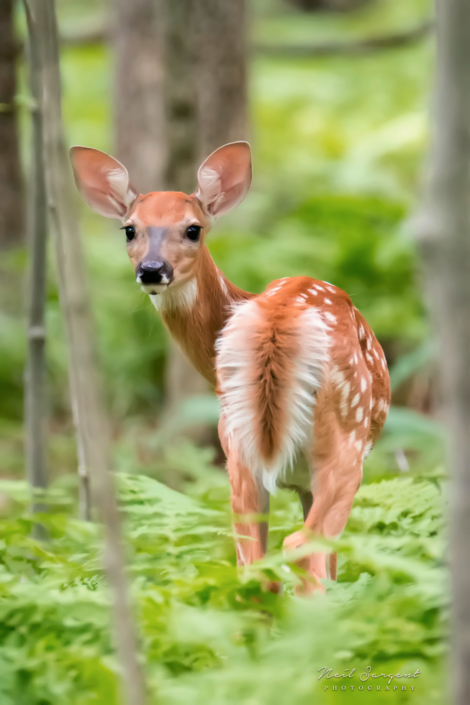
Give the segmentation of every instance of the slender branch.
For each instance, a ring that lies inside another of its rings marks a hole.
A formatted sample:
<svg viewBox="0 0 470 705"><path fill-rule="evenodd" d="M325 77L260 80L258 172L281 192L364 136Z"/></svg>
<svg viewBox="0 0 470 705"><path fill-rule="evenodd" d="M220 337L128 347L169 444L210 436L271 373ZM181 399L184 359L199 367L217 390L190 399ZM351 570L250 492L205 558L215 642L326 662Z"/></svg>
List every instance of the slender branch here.
<svg viewBox="0 0 470 705"><path fill-rule="evenodd" d="M399 32L368 37L346 41L332 41L308 44L291 45L273 44L255 44L252 48L253 53L268 56L286 58L350 56L360 56L386 50L402 48L420 41L429 36L432 32L434 25L433 20L428 20L410 29ZM65 33L61 35L61 45L65 47L78 47L92 45L110 40L110 34L107 27L103 26L75 33Z"/></svg>
<svg viewBox="0 0 470 705"><path fill-rule="evenodd" d="M85 46L103 43L110 39L110 33L108 27L104 24L89 29L76 32L62 32L60 36L60 45L68 47Z"/></svg>
<svg viewBox="0 0 470 705"><path fill-rule="evenodd" d="M104 527L105 548L104 560L113 599L116 645L121 668L126 705L144 705L145 691L143 675L139 664L137 643L124 564L120 519L116 501L113 477L109 467L110 438L97 367L93 332L89 302L87 297L85 269L70 168L64 142L62 123L58 34L54 0L27 0L32 10L39 50L44 125L44 153L47 190L51 221L54 230L61 302L67 331L73 408L86 467L92 470L92 495Z"/></svg>
<svg viewBox="0 0 470 705"><path fill-rule="evenodd" d="M387 35L381 35L348 41L332 41L307 45L270 45L266 44L255 45L254 51L259 54L275 57L290 58L344 56L359 56L385 50L401 48L415 43L430 35L434 25L432 21L427 21L409 30Z"/></svg>
<svg viewBox="0 0 470 705"><path fill-rule="evenodd" d="M43 116L40 104L40 79L37 42L33 39L28 46L30 90L37 107L32 113L32 162L29 205L29 256L28 327L27 331L28 347L25 400L26 436L26 461L27 475L33 491L32 512L41 512L45 510L45 505L36 499L37 491L46 489L48 482L45 454L45 427L46 411L45 388L45 343L46 339L45 320L47 229L47 208L43 153ZM36 525L34 532L38 538L45 537L45 531L40 525ZM31 37L33 32L31 15L26 5L27 20Z"/></svg>

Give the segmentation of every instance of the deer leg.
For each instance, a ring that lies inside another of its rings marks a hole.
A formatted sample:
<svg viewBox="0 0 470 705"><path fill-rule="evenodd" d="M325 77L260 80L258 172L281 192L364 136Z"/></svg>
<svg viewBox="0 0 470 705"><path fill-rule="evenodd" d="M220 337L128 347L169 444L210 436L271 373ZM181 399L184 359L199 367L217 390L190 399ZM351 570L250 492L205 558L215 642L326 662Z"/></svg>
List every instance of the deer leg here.
<svg viewBox="0 0 470 705"><path fill-rule="evenodd" d="M263 557L267 548L268 525L267 521L260 521L259 515L267 513L269 509L269 492L257 482L250 471L239 459L236 452L230 452L227 459L227 464L231 488L231 500L232 510L235 518L234 525L236 537L237 559L238 565L247 565Z"/></svg>
<svg viewBox="0 0 470 705"><path fill-rule="evenodd" d="M287 537L283 543L286 550L298 548L307 543L316 535L332 538L339 536L345 527L351 511L354 497L360 485L362 477L362 454L354 444L346 443L335 445L334 451L327 457L316 459L315 465L316 469L312 488L314 497L312 506L305 520L303 529ZM329 555L325 552L317 552L299 560L299 565L309 573L312 581L303 580L302 593L308 593L316 589L324 590L320 581L327 577L327 562L328 560L331 578L336 579L336 554Z"/></svg>
<svg viewBox="0 0 470 705"><path fill-rule="evenodd" d="M234 524L238 565L247 565L263 557L267 550L268 528L268 521L260 521L259 515L269 514L269 492L253 476L251 472L240 460L236 449L230 445L225 433L224 422L222 418L219 424L219 434L222 446L227 456L227 466L231 488L231 503L234 516Z"/></svg>
<svg viewBox="0 0 470 705"><path fill-rule="evenodd" d="M304 521L306 520L313 504L313 495L310 490L296 489L302 508ZM327 561L327 567L328 577L332 580L337 581L337 552L329 554Z"/></svg>

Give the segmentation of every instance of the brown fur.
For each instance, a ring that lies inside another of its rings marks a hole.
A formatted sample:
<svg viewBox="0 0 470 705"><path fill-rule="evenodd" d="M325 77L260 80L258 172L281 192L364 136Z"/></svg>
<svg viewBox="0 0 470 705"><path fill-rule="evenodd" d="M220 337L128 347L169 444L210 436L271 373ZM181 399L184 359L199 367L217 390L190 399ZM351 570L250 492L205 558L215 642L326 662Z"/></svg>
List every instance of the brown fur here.
<svg viewBox="0 0 470 705"><path fill-rule="evenodd" d="M188 358L199 372L212 384L216 385L215 364L215 343L230 314L230 307L232 303L248 299L254 295L240 289L228 281L219 271L213 261L207 248L202 245L199 257L198 265L195 271L198 283L198 293L196 305L190 310L173 310L162 313L163 322L171 334L180 345ZM222 277L229 294L228 298L222 289L219 277Z"/></svg>
<svg viewBox="0 0 470 705"><path fill-rule="evenodd" d="M298 353L298 317L285 300L275 307L269 300L259 296L258 301L264 313L262 327L258 332L254 343L255 354L253 362L256 378L255 406L258 410L258 443L263 459L269 463L279 451L285 420L286 397L289 393L289 387L292 371L292 361Z"/></svg>

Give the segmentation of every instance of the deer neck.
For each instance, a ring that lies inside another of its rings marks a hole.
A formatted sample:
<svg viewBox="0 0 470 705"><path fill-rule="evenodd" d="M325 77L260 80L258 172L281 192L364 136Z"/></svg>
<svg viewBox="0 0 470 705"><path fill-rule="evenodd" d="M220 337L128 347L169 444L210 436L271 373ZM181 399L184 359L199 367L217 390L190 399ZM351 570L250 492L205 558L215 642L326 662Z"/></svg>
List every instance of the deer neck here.
<svg viewBox="0 0 470 705"><path fill-rule="evenodd" d="M186 356L198 371L212 384L216 384L214 363L215 355L215 342L231 313L231 304L252 298L253 294L243 291L230 282L215 265L206 246L204 244L195 278L178 287L171 287L161 295L150 295L152 302L161 315L166 328L181 347Z"/></svg>

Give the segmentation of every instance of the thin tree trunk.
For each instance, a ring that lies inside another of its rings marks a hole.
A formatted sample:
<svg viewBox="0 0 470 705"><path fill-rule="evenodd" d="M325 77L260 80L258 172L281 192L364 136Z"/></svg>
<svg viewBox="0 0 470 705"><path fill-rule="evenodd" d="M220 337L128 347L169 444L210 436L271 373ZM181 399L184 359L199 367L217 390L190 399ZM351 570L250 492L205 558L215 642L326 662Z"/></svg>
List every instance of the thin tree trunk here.
<svg viewBox="0 0 470 705"><path fill-rule="evenodd" d="M24 240L24 198L19 149L17 125L17 112L15 103L16 91L16 62L19 46L14 37L13 12L13 0L1 0L0 5L0 155L0 251L21 244Z"/></svg>
<svg viewBox="0 0 470 705"><path fill-rule="evenodd" d="M113 43L114 43L115 125L117 157L128 168L133 184L141 193L163 189L166 159L163 50L164 48L164 30L161 18L166 0L115 0Z"/></svg>
<svg viewBox="0 0 470 705"><path fill-rule="evenodd" d="M54 228L61 301L67 330L74 411L78 420L86 465L92 470L93 495L105 532L105 564L113 598L115 634L126 702L133 705L143 705L145 698L143 677L137 658L137 644L125 572L119 512L117 508L113 478L109 468L109 430L104 410L96 357L89 302L86 293L86 280L80 234L75 209L74 195L70 167L64 143L61 112L60 75L57 27L54 0L29 0L28 5L31 13L33 32L32 41L37 40L41 67L42 100L44 123L44 158L46 169L46 181L51 219Z"/></svg>
<svg viewBox="0 0 470 705"><path fill-rule="evenodd" d="M247 21L245 0L197 0L197 49L196 60L200 146L199 161L223 144L234 141L247 139L247 94L248 88L247 65Z"/></svg>
<svg viewBox="0 0 470 705"><path fill-rule="evenodd" d="M46 339L45 320L47 229L47 205L44 172L43 147L43 118L41 101L39 61L37 42L31 41L28 47L30 88L34 103L32 111L32 159L30 184L29 223L29 268L28 343L28 356L25 383L26 455L27 476L33 490L33 512L41 512L45 510L44 504L35 499L36 490L44 490L48 483L45 450L46 434L45 430L46 410L45 387L45 343ZM38 537L44 536L44 530L37 525L35 532ZM31 18L28 12L27 19L31 28Z"/></svg>
<svg viewBox="0 0 470 705"><path fill-rule="evenodd" d="M466 0L439 0L437 4L437 73L434 133L424 199L415 227L423 258L433 317L440 348L440 363L450 442L448 460L452 480L451 501L451 536L450 551L452 575L453 617L452 659L453 675L451 679L455 705L467 705L470 701L470 436L470 131L470 3Z"/></svg>

